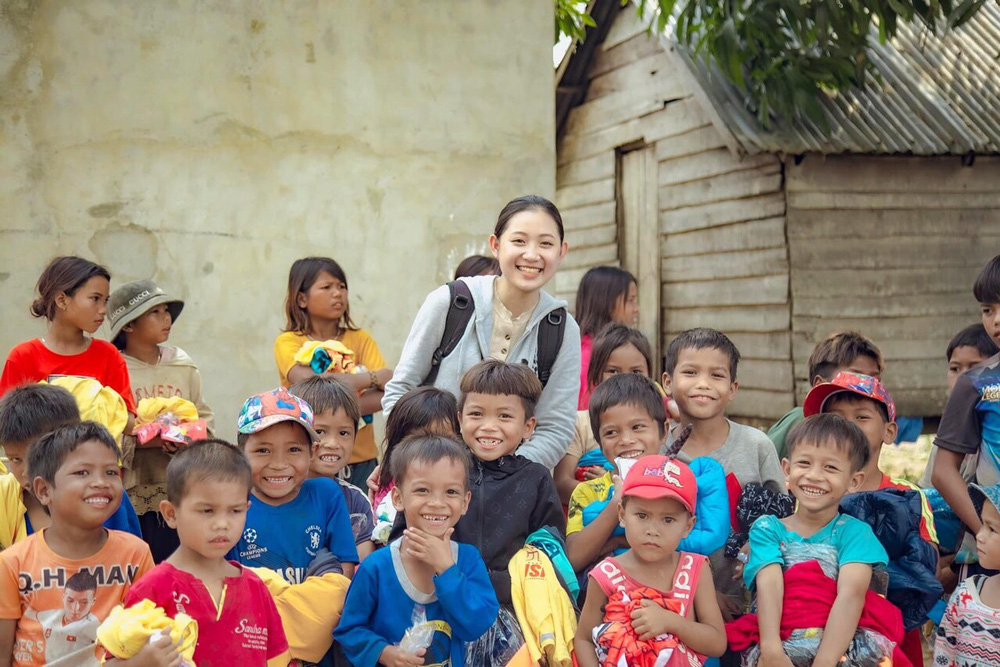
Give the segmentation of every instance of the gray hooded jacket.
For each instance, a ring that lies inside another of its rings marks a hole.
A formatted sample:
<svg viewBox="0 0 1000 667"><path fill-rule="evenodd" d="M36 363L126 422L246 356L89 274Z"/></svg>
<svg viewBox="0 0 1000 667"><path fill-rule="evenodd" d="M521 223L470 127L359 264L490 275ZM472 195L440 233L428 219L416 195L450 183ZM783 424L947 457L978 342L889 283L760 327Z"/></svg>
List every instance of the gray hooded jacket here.
<svg viewBox="0 0 1000 667"><path fill-rule="evenodd" d="M531 438L516 453L552 469L563 456L573 436L579 388L581 355L579 327L572 317L568 316L561 348L551 370L551 374L536 408L537 426ZM391 381L386 385L382 405L384 413L388 415L399 398L408 391L420 386L430 372L432 355L440 345L450 304L449 288L445 284L430 293L421 307L413 323ZM460 396L459 385L463 373L488 356L492 329L494 276L462 278L469 285L475 306L475 314L457 347L442 361L434 386ZM511 347L506 361L513 363L526 363L537 373L537 335L539 324L549 312L568 305L541 290L539 301L521 338Z"/></svg>

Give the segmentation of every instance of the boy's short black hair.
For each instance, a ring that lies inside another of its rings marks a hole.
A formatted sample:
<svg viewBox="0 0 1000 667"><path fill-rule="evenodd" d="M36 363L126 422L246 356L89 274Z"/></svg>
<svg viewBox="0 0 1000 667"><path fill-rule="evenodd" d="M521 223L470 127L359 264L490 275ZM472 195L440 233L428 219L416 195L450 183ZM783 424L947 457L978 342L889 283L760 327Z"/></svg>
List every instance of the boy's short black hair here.
<svg viewBox="0 0 1000 667"><path fill-rule="evenodd" d="M616 374L598 385L591 396L589 404L589 413L591 429L596 441L601 444L600 428L602 415L611 408L620 405L630 405L645 412L658 424L661 438L665 437L667 416L663 398L655 384L650 378L634 373Z"/></svg>
<svg viewBox="0 0 1000 667"><path fill-rule="evenodd" d="M990 357L996 354L1000 351L993 339L989 334L981 323L977 323L964 328L955 335L949 343L946 352L946 361L950 362L952 355L957 348L962 347L968 347L975 348L983 357Z"/></svg>
<svg viewBox="0 0 1000 667"><path fill-rule="evenodd" d="M883 421L887 424L890 422L887 406L879 400L850 391L841 391L831 395L824 401L823 408L823 412L829 412L835 403L846 403L852 405L862 404L870 402L876 405Z"/></svg>
<svg viewBox="0 0 1000 667"><path fill-rule="evenodd" d="M465 473L466 490L468 490L468 479L471 472L471 460L469 452L466 446L448 437L433 435L427 435L408 438L402 441L396 449L391 460L392 476L397 486L402 486L406 473L411 466L418 463L433 464L441 460L446 459L456 462L464 469Z"/></svg>
<svg viewBox="0 0 1000 667"><path fill-rule="evenodd" d="M541 395L543 387L536 374L527 365L506 363L495 359L487 359L471 367L462 377L460 383L461 396L458 406L460 413L464 408L465 400L469 393L488 395L499 395L516 396L520 398L525 412L525 420L534 416L535 407Z"/></svg>
<svg viewBox="0 0 1000 667"><path fill-rule="evenodd" d="M344 410L346 414L353 422L357 432L357 425L361 418L361 411L356 393L341 382L330 377L314 376L293 385L288 391L305 401L312 408L314 416L328 411L335 413L340 409Z"/></svg>
<svg viewBox="0 0 1000 667"><path fill-rule="evenodd" d="M94 574L89 569L80 569L66 581L65 588L72 591L78 592L97 591L97 580Z"/></svg>
<svg viewBox="0 0 1000 667"><path fill-rule="evenodd" d="M91 441L99 442L115 453L120 460L121 452L115 440L104 426L96 422L86 421L64 426L44 436L29 447L27 460L29 479L40 477L50 484L54 484L55 475L64 462L67 456L83 443Z"/></svg>
<svg viewBox="0 0 1000 667"><path fill-rule="evenodd" d="M973 293L976 301L982 304L993 304L1000 303L1000 254L990 259L980 272L973 286Z"/></svg>
<svg viewBox="0 0 1000 667"><path fill-rule="evenodd" d="M30 384L14 388L0 399L0 445L35 441L41 436L62 426L79 422L80 416L78 405L70 392L62 387L46 384Z"/></svg>
<svg viewBox="0 0 1000 667"><path fill-rule="evenodd" d="M235 481L246 483L248 499L253 483L251 466L243 453L233 445L221 439L206 439L192 444L180 450L169 462L166 472L166 486L167 498L175 507L182 502L192 484L203 481Z"/></svg>
<svg viewBox="0 0 1000 667"><path fill-rule="evenodd" d="M833 444L839 451L845 452L850 460L852 473L862 470L869 462L870 452L867 438L857 425L835 414L824 413L808 417L791 428L786 437L787 456L790 460L797 445L806 442L821 445Z"/></svg>
<svg viewBox="0 0 1000 667"><path fill-rule="evenodd" d="M880 350L872 341L860 333L853 331L840 331L832 334L816 345L808 361L808 380L810 385L818 375L826 382L832 381L838 369L846 368L859 357L866 356L875 361L880 374L884 372L884 361Z"/></svg>
<svg viewBox="0 0 1000 667"><path fill-rule="evenodd" d="M672 375L675 369L679 355L683 350L692 349L716 349L726 354L729 360L730 381L735 382L737 378L737 369L740 358L740 354L734 343L723 333L714 329L702 327L688 330L681 333L669 344L665 357L665 373Z"/></svg>

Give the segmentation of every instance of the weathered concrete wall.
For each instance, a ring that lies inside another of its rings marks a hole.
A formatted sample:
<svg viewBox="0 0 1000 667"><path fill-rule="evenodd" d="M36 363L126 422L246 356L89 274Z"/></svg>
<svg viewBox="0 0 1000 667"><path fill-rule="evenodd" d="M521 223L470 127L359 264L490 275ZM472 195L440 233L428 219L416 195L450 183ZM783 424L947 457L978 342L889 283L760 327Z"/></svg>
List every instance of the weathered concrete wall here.
<svg viewBox="0 0 1000 667"><path fill-rule="evenodd" d="M284 323L281 313L288 267L297 256L328 254L343 264L350 280L352 313L375 336L388 360L395 362L413 315L426 292L446 278L461 257L483 249L497 212L513 195L554 192L552 4L530 0L317 0L297 2L198 0L140 3L124 0L0 1L0 350L45 331L26 315L36 278L53 255L76 252L107 265L114 275L112 284L149 277L188 302L171 339L197 359L223 435L233 435L236 411L247 394L277 384L271 345Z"/></svg>

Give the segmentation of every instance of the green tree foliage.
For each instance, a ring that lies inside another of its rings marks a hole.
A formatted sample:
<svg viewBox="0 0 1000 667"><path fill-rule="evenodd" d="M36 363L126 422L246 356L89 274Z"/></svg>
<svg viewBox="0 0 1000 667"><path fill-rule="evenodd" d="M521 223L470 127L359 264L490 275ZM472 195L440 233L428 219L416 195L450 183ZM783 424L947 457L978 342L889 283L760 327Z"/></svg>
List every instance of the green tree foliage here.
<svg viewBox="0 0 1000 667"><path fill-rule="evenodd" d="M864 85L866 72L876 73L868 52L874 34L882 44L895 35L899 24L918 20L932 30L953 29L968 21L987 0L638 0L639 16L652 16L649 29L663 31L672 20L675 38L697 55L714 64L730 81L746 92L749 106L766 126L773 114L788 118L802 115L820 123L826 122L820 103L821 95ZM580 39L585 33L586 18L578 3L556 0L557 26L566 34Z"/></svg>

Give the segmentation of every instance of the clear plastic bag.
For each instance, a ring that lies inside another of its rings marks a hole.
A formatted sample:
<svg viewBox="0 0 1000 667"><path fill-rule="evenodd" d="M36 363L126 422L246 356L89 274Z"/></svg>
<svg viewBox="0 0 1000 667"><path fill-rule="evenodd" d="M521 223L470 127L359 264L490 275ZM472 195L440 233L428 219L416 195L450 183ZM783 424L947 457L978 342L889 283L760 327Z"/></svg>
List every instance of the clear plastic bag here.
<svg viewBox="0 0 1000 667"><path fill-rule="evenodd" d="M524 637L516 617L511 608L501 604L497 619L488 631L477 640L466 644L465 650L466 656L465 663L466 667L488 667L495 666L499 667L507 664L521 648L525 642Z"/></svg>
<svg viewBox="0 0 1000 667"><path fill-rule="evenodd" d="M426 649L431 646L434 638L435 626L427 621L424 605L416 604L411 617L411 626L405 633L398 647L403 652L416 655L420 650Z"/></svg>

